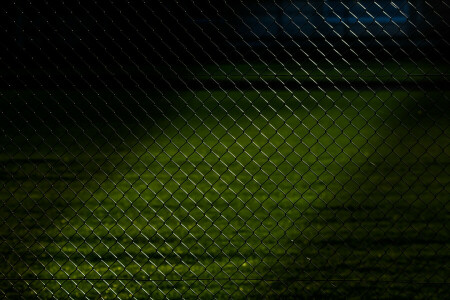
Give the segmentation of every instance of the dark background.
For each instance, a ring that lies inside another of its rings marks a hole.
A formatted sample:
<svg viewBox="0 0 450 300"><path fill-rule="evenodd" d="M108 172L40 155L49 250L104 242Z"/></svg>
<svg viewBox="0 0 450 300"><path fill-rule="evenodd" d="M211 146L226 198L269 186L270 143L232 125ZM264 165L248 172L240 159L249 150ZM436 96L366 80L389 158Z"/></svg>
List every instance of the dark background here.
<svg viewBox="0 0 450 300"><path fill-rule="evenodd" d="M408 19L406 23L385 22L369 30L368 24L355 22L345 25L345 20L332 25L327 21L329 16L342 17L354 12L358 18L366 14L354 8L356 1L310 1L308 6L305 1L171 1L76 1L32 1L19 0L2 2L0 29L2 45L1 55L3 67L35 67L40 64L49 69L54 64L62 68L68 64L88 63L92 68L102 68L106 65L139 65L151 63L158 65L163 60L171 64L182 62L188 64L197 62L255 60L322 58L344 58L404 57L406 52L410 58L440 58L450 49L447 37L449 25L446 19L450 10L444 1L393 1L394 5L402 6L409 2L410 10L403 12ZM298 12L304 16L303 21L296 12L289 15L289 10L296 11L292 3L298 7ZM369 13L379 14L379 10L368 8ZM382 5L389 5L390 1L376 1ZM373 1L361 2L368 7ZM296 31L302 34L286 35Z"/></svg>

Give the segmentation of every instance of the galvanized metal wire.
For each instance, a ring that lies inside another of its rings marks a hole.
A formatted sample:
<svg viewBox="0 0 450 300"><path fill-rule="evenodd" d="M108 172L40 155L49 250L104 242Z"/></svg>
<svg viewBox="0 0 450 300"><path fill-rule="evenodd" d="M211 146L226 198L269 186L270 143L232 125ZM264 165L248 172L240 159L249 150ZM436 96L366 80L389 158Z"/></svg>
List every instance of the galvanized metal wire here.
<svg viewBox="0 0 450 300"><path fill-rule="evenodd" d="M271 0L80 2L15 0L2 4L0 23L0 252L0 295L5 298L139 298L350 298L445 298L449 291L449 187L450 179L449 60L450 6L442 0L346 1Z"/></svg>

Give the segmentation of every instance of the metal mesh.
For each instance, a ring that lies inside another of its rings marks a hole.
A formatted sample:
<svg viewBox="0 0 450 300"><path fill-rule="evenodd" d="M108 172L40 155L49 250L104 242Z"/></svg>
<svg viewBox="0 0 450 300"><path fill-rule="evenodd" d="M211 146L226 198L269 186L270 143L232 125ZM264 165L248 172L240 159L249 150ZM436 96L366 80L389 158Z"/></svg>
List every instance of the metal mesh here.
<svg viewBox="0 0 450 300"><path fill-rule="evenodd" d="M450 176L449 69L449 4L444 0L344 1L263 0L221 1L34 1L19 0L2 3L0 25L1 52L0 105L0 296L8 298L251 298L256 297L283 298L445 298L449 293L449 188Z"/></svg>

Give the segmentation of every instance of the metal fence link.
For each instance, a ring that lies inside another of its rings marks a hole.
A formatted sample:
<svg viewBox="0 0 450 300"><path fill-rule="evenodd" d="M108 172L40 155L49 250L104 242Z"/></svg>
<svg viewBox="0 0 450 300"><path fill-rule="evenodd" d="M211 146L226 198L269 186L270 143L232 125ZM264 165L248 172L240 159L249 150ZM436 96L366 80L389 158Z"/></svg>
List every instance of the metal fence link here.
<svg viewBox="0 0 450 300"><path fill-rule="evenodd" d="M0 292L2 298L74 299L83 298L145 299L180 298L444 298L450 293L450 212L450 122L449 5L445 0L341 1L329 0L121 1L43 1L16 0L2 2L0 24Z"/></svg>

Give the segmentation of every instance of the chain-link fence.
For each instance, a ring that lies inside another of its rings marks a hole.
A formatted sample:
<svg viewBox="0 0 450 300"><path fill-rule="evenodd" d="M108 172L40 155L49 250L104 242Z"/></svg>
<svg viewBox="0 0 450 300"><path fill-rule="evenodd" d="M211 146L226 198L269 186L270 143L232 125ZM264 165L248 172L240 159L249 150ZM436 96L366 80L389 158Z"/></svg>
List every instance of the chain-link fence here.
<svg viewBox="0 0 450 300"><path fill-rule="evenodd" d="M156 1L15 1L2 1L0 25L1 52L0 69L0 296L8 298L276 298L447 298L450 292L449 245L450 122L449 5L445 0L341 1L326 0Z"/></svg>

